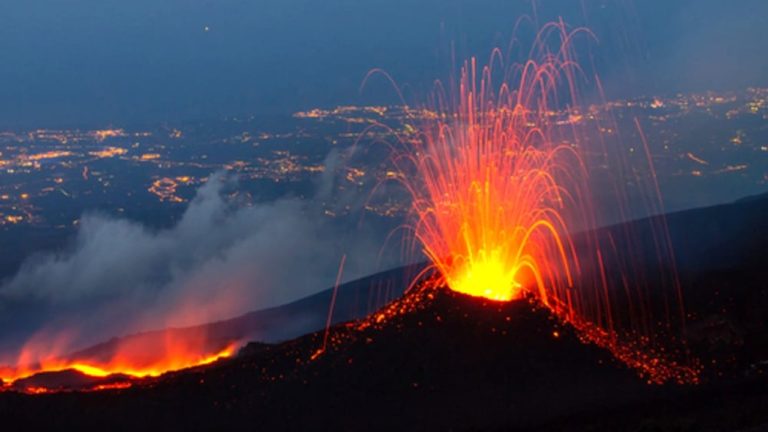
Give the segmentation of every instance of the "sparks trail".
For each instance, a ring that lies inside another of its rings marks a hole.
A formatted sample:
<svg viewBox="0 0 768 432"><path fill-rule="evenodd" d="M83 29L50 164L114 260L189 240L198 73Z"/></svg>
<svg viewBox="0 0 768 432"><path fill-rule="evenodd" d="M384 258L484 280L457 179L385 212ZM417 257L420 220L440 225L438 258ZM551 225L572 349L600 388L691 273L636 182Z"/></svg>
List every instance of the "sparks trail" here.
<svg viewBox="0 0 768 432"><path fill-rule="evenodd" d="M330 329L332 321L333 313L337 296L343 273L344 265L346 261L346 254L344 254L341 259L335 283L334 285L327 318L325 328L322 347L313 354L313 359L316 358L326 351Z"/></svg>
<svg viewBox="0 0 768 432"><path fill-rule="evenodd" d="M608 138L584 130L584 112L578 107L579 89L587 79L574 59L573 42L580 34L591 35L586 29L569 30L563 22L546 24L538 34L527 60L501 70L502 81L496 84L494 67L502 62L500 50L493 50L488 65L480 67L474 57L465 62L449 93L437 84L430 105L431 116L424 116L417 139L401 139L392 159L400 181L412 196L411 223L414 238L439 276L436 285L474 296L505 302L530 294L561 319L574 325L586 340L610 349L618 358L642 372L651 382L696 382L697 371L676 358L684 349L673 335L672 324L683 324L684 312L673 264L669 271L663 263L673 261L664 219L650 223L657 260L646 260L635 251L647 240L636 232L600 233L589 177L595 160L616 170L631 170L619 149L607 145ZM624 184L615 179L613 206L628 214ZM653 290L662 291L671 286L678 292L659 301L650 297ZM646 192L658 198L658 186L654 181ZM661 203L650 199L651 211L658 212ZM669 302L676 302L680 308L670 308ZM587 232L576 238L573 231ZM670 316L675 309L681 316Z"/></svg>

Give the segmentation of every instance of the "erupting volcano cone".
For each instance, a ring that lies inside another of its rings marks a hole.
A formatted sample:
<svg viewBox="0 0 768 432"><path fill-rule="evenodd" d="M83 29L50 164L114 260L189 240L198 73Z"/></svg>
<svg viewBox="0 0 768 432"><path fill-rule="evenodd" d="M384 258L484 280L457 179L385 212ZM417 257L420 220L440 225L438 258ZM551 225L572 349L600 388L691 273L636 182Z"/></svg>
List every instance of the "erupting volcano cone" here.
<svg viewBox="0 0 768 432"><path fill-rule="evenodd" d="M474 57L465 63L450 92L437 85L429 115L423 116L417 138L401 139L392 161L412 198L412 228L415 239L440 277L440 284L458 292L505 302L529 292L561 319L579 327L589 339L612 349L616 355L651 376L651 381L695 381L695 374L661 352L682 351L669 336L672 324L683 326L684 311L664 218L657 221L652 233L658 268L650 269L632 252L645 240L628 231L605 239L594 234L600 217L596 212L591 187L593 166L626 169L619 149L610 149L600 131L583 131L584 110L579 107L578 90L586 75L574 60L573 41L587 29L568 30L563 22L545 25L533 44L530 59L493 71L505 58L495 49L487 66L479 67ZM627 204L622 184L616 183L614 207L624 209ZM648 300L652 289L671 297L658 303ZM654 175L649 176L649 195L659 196ZM572 233L585 231L577 245ZM653 174L652 158L646 150L648 167Z"/></svg>

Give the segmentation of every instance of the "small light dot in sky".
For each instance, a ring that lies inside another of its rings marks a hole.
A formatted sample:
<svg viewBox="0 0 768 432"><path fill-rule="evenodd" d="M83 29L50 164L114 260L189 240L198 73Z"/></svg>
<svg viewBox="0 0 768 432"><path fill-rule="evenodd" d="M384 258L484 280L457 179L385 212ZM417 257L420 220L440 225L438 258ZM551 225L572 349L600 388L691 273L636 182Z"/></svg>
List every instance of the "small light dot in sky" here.
<svg viewBox="0 0 768 432"><path fill-rule="evenodd" d="M208 32L210 30L209 26L205 26L204 29L205 32Z"/></svg>

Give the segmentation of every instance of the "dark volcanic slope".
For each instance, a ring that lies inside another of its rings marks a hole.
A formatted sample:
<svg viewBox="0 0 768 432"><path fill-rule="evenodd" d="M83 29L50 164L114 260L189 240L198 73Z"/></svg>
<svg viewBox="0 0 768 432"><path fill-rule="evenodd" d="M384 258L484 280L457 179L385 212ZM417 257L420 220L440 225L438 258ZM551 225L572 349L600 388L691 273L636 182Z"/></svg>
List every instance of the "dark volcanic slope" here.
<svg viewBox="0 0 768 432"><path fill-rule="evenodd" d="M417 302L410 293L403 304L419 306L379 321L374 315L361 330L359 324L340 324L332 328L329 349L315 360L309 360L322 344L323 331L278 344L251 344L236 358L207 367L171 374L128 390L91 393L65 393L35 396L0 392L0 417L3 425L26 429L89 430L436 430L494 429L499 430L582 430L757 431L768 426L768 272L765 265L768 242L768 199L763 198L668 216L691 320L687 333L695 354L705 363L705 383L698 386L649 386L600 348L580 343L574 333L551 318L547 312L525 301L500 304L441 291ZM313 320L316 329L323 321L330 292L298 306L300 311L319 310ZM223 333L259 327L257 318L220 324ZM647 220L632 223L640 234L649 228ZM279 315L277 322L291 326L290 315Z"/></svg>
<svg viewBox="0 0 768 432"><path fill-rule="evenodd" d="M263 430L418 430L511 429L634 430L642 424L698 429L707 424L737 428L768 421L768 400L764 394L765 380L731 383L726 386L672 387L649 386L600 348L582 344L569 328L561 326L544 311L525 301L502 304L472 298L442 290L431 294L413 294L404 303L419 305L412 310L382 320L372 317L367 328L352 324L333 327L328 350L315 360L309 360L322 344L323 331L277 345L251 344L239 357L205 368L169 375L138 388L116 392L40 395L0 394L0 409L5 424L23 424L34 428L136 430L156 429L217 430L228 428ZM735 424L724 412L736 408L741 413ZM656 420L643 420L651 412Z"/></svg>
<svg viewBox="0 0 768 432"><path fill-rule="evenodd" d="M733 203L675 213L666 216L677 261L689 306L709 328L714 321L722 322L722 305L728 305L732 316L730 326L740 333L747 333L758 327L768 330L768 325L742 321L768 315L768 290L764 281L768 280L768 208L768 193ZM285 305L248 313L239 317L194 327L160 330L113 339L72 354L73 359L109 359L122 342L138 346L158 346L170 337L177 341L196 340L205 333L210 352L218 351L230 342L252 340L271 342L286 340L325 327L332 293L330 289ZM388 271L340 285L332 319L336 323L361 318L399 296L412 277L421 269L422 264ZM613 239L622 239L621 232L630 227L637 239L648 239L648 244L632 245L631 250L641 246L650 254L657 253L651 240L654 236L652 222L657 218L648 218L598 230L598 237L613 234ZM656 265L656 255L649 255L646 260ZM768 344L768 334L756 334ZM742 304L750 305L752 312L742 310ZM701 325L693 328L701 334ZM700 339L706 335L696 334Z"/></svg>
<svg viewBox="0 0 768 432"><path fill-rule="evenodd" d="M754 286L768 279L768 269L765 265L768 256L768 194L728 204L674 213L666 217L675 251L677 264L687 288L686 295L694 309L702 315L717 314L720 308L715 305L706 305L713 300L732 303L728 289L757 292ZM75 358L109 359L120 343L144 343L148 346L156 345L170 337L178 340L193 339L202 334L207 335L213 353L231 341L254 340L272 342L290 339L325 326L333 290L329 289L282 306L251 312L235 318L193 327L161 330L117 338L85 349L72 355ZM340 285L332 319L336 323L361 318L401 295L410 280L424 265L416 265L391 270ZM599 235L615 234L629 227L636 231L635 238L652 239L654 217L598 230ZM762 309L768 314L768 296L763 295L746 302L763 304ZM641 245L649 256L656 252L652 241Z"/></svg>
<svg viewBox="0 0 768 432"><path fill-rule="evenodd" d="M106 362L115 355L116 350L122 346L161 346L171 338L177 345L189 341L190 346L204 334L207 352L217 352L230 343L250 341L277 342L297 337L324 327L328 318L329 306L334 289L331 288L284 305L250 312L238 317L191 327L171 328L119 337L84 349L69 355L72 359L94 359ZM332 316L332 324L365 317L401 295L411 277L422 268L421 264L393 269L343 284L339 286Z"/></svg>
<svg viewBox="0 0 768 432"><path fill-rule="evenodd" d="M113 394L62 394L31 397L2 395L2 411L27 424L48 425L53 418L58 426L76 427L106 425L142 428L146 425L206 429L221 426L251 425L261 430L318 428L358 430L371 429L487 427L505 425L530 425L551 420L553 413L560 416L629 402L646 389L634 373L615 363L607 353L595 347L582 345L568 329L559 327L544 310L536 310L527 301L499 304L441 291L419 301L415 310L390 317L361 331L345 325L334 328L328 350L313 362L310 358L322 344L323 332L278 345L250 344L239 357L210 368L168 376L144 388ZM46 417L37 415L44 406Z"/></svg>

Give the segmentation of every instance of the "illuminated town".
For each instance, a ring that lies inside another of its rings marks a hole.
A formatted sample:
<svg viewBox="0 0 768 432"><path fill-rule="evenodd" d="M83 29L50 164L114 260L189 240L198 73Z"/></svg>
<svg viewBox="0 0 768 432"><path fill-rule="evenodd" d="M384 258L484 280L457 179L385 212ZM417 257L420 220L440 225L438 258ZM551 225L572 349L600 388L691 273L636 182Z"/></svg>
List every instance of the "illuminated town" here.
<svg viewBox="0 0 768 432"><path fill-rule="evenodd" d="M93 130L42 130L0 132L0 164L5 180L0 187L0 222L5 231L21 226L68 230L75 226L83 211L93 210L142 218L142 213L165 206L183 206L212 172L223 170L235 174L244 190L257 195L259 182L270 182L272 193L306 196L324 173L328 152L349 150L353 146L371 148L378 142L411 136L419 119L432 114L428 111L389 107L366 107L346 106L329 109L313 109L286 116L278 126L262 127L256 118L230 118L208 124L165 126L150 130L111 129ZM751 88L741 92L689 94L610 102L603 106L590 106L589 112L570 120L578 122L594 121L609 109L621 124L637 116L648 119L644 127L668 206L671 210L716 203L720 197L730 196L730 190L759 191L768 181L768 134L763 123L768 117L768 88ZM336 193L350 188L367 189L393 175L384 162L386 155L383 148L363 158L347 159L336 170ZM367 203L366 211L387 217L400 217L405 213L408 203L389 200L381 203ZM732 126L709 131L705 125L715 121ZM335 217L339 211L328 201L326 215ZM705 195L708 202L695 201ZM273 196L252 196L257 200Z"/></svg>
<svg viewBox="0 0 768 432"><path fill-rule="evenodd" d="M227 192L236 205L250 205L290 196L314 202L318 214L307 217L334 218L349 227L359 222L362 211L368 223L380 222L383 229L393 229L403 222L411 204L408 194L391 187L384 193L372 193L398 176L389 163L389 142L413 139L422 121L435 115L429 110L398 106L341 106L328 109L312 109L265 120L256 116L157 126L148 130L123 127L87 130L8 130L0 132L0 168L5 176L0 188L0 230L5 246L0 252L0 274L9 275L16 271L25 257L40 251L63 248L75 234L82 216L94 213L135 220L155 228L173 226L211 174L221 172L229 174L238 184ZM768 132L763 125L768 117L768 88L750 88L738 92L689 94L621 100L586 107L584 113L550 113L564 118L564 124L593 122L606 137L624 134L623 138L637 143L635 118L641 118L667 210L672 211L733 201L734 193L745 197L763 191L768 180ZM628 159L644 157L640 149L624 143ZM611 115L615 126L606 127L599 121ZM630 191L633 179L625 179ZM607 216L604 223L617 221ZM635 172L642 177L649 172Z"/></svg>

